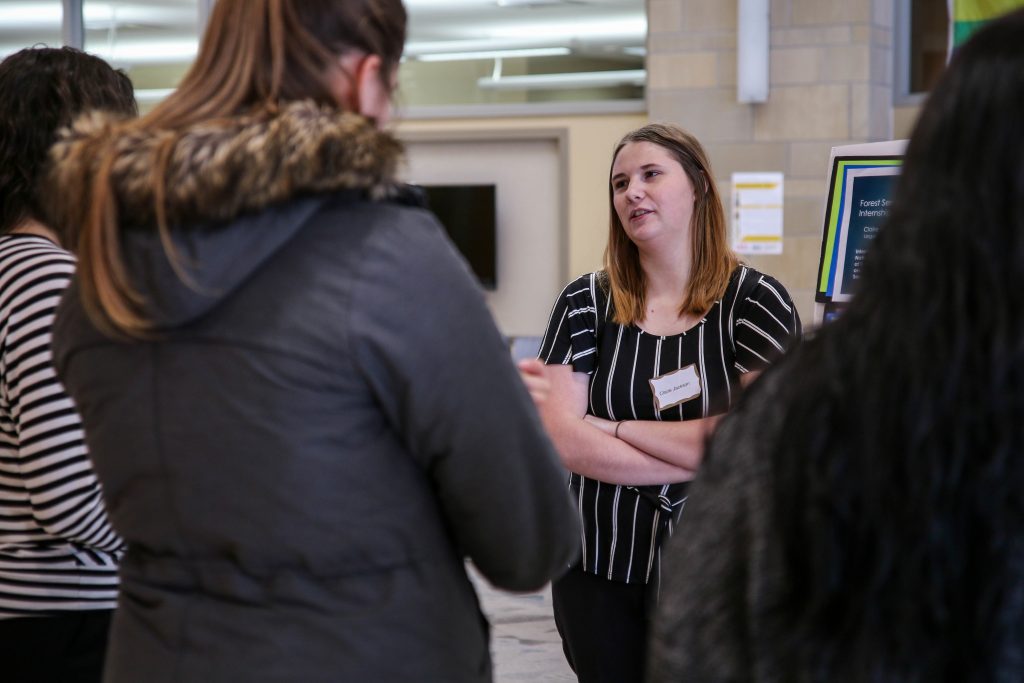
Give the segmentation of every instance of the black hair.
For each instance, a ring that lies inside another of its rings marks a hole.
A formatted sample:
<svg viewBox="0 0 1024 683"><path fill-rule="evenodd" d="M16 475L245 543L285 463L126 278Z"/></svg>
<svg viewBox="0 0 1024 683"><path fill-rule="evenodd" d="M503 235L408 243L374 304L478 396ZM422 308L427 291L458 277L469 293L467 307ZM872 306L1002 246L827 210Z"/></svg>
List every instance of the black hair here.
<svg viewBox="0 0 1024 683"><path fill-rule="evenodd" d="M908 146L890 217L867 254L855 297L839 320L825 326L784 364L792 380L782 389L786 415L772 449L775 508L783 542L787 596L778 606L780 635L809 681L1004 681L997 654L1023 635L1024 624L1005 622L999 610L1024 596L1024 392L1024 10L983 26L957 53L925 105Z"/></svg>
<svg viewBox="0 0 1024 683"><path fill-rule="evenodd" d="M26 219L41 219L46 198L40 195L38 187L47 164L48 152L61 128L70 125L74 118L87 110L102 109L135 116L137 110L131 82L123 72L114 70L104 60L69 47L57 48L28 48L15 53L0 61L0 234L6 233Z"/></svg>

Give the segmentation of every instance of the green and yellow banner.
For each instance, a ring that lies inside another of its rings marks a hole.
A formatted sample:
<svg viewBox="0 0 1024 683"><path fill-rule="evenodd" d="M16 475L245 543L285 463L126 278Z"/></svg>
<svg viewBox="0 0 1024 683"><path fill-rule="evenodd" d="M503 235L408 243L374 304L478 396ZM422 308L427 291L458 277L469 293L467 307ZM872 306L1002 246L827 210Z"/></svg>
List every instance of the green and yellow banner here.
<svg viewBox="0 0 1024 683"><path fill-rule="evenodd" d="M954 49L966 41L971 34L986 22L1010 11L1024 6L1024 0L952 0L952 17L953 45Z"/></svg>

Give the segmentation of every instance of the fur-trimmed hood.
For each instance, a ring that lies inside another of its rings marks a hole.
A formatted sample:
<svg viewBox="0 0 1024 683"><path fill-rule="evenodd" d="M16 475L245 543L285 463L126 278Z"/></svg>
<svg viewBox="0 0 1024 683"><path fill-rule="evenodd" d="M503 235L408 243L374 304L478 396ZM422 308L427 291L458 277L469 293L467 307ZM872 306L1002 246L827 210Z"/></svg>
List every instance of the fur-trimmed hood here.
<svg viewBox="0 0 1024 683"><path fill-rule="evenodd" d="M402 152L401 143L362 117L307 102L294 102L275 113L268 112L204 122L182 132L140 130L107 113L92 113L78 120L51 151L53 166L51 178L54 188L70 188L92 177L99 164L110 158L112 185L117 197L122 226L136 228L155 227L154 177L161 154L168 153L165 202L168 225L186 227L198 223L220 223L300 195L342 190L359 190L379 199L397 192L395 177ZM55 220L70 214L60 206L61 194L56 195Z"/></svg>
<svg viewBox="0 0 1024 683"><path fill-rule="evenodd" d="M250 273L282 247L330 195L340 193L371 199L398 197L403 190L395 178L402 155L401 143L364 118L306 102L295 102L279 110L204 122L181 132L143 130L105 113L92 113L77 121L52 150L50 223L74 245L83 203L92 191L93 177L102 164L110 164L111 188L116 198L124 257L132 281L146 299L145 312L159 330L180 325L202 314L247 279ZM163 207L186 278L182 278L166 256L158 235L154 186L162 155L167 157Z"/></svg>

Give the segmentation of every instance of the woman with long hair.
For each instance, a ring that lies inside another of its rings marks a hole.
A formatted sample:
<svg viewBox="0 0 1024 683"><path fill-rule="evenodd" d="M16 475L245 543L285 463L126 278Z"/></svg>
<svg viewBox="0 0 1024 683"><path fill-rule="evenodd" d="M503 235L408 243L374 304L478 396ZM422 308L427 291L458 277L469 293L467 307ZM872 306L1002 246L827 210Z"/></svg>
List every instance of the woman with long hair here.
<svg viewBox="0 0 1024 683"><path fill-rule="evenodd" d="M48 151L61 129L85 112L97 109L132 117L138 112L129 78L100 59L75 49L38 47L21 50L0 61L0 492L0 663L6 680L28 683L101 681L110 620L117 600L117 565L125 547L106 519L99 483L89 463L80 421L71 400L56 378L50 346L55 309L74 271L74 259L45 220L45 208L55 196L39 186L47 167Z"/></svg>
<svg viewBox="0 0 1024 683"><path fill-rule="evenodd" d="M535 590L562 571L578 543L561 468L478 287L432 215L408 202L395 178L401 145L380 127L386 122L405 35L405 10L398 0L218 0L193 67L175 92L137 123L95 117L79 122L54 151L55 221L78 251L82 268L58 312L54 347L58 370L79 408L113 523L128 543L107 665L106 681L489 681L491 673L487 628L464 565L468 557L496 587Z"/></svg>
<svg viewBox="0 0 1024 683"><path fill-rule="evenodd" d="M845 312L764 377L716 433L685 518L667 552L662 596L652 638L651 681L966 682L1018 681L1024 678L1024 308L1024 52L1024 10L984 27L958 51L924 107L911 138L890 215L866 257L857 292Z"/></svg>
<svg viewBox="0 0 1024 683"><path fill-rule="evenodd" d="M752 378L780 355L800 331L800 317L781 283L739 263L727 244L723 209L706 154L696 138L672 125L651 124L626 135L614 150L609 179L610 222L604 270L583 276L568 284L556 300L540 353L551 390L541 414L570 473L570 486L583 524L582 551L571 571L553 585L554 615L568 660L581 681L642 681L648 613L657 591L660 547L682 512L688 484L700 465L706 436Z"/></svg>

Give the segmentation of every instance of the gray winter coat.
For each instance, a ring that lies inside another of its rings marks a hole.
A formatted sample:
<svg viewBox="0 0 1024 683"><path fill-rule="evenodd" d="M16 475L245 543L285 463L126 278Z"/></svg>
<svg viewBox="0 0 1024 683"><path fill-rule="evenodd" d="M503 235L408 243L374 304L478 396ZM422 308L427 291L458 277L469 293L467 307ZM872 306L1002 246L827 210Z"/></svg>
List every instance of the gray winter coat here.
<svg viewBox="0 0 1024 683"><path fill-rule="evenodd" d="M389 137L350 117L300 103L275 116L234 120L221 129L190 132L177 144L168 174L169 214L186 282L174 271L157 237L139 170L153 161L151 140L124 137L95 122L82 124L57 150L56 182L83 183L95 148L116 150L115 184L126 225L121 232L127 263L157 330L151 341L114 340L97 331L86 315L75 283L59 309L54 337L57 370L79 407L112 522L129 544L108 659L107 681L375 681L489 681L488 627L465 571L466 557L498 588L533 590L561 573L577 550L578 531L560 466L472 276L429 212L382 198L396 194L391 175L400 149Z"/></svg>

